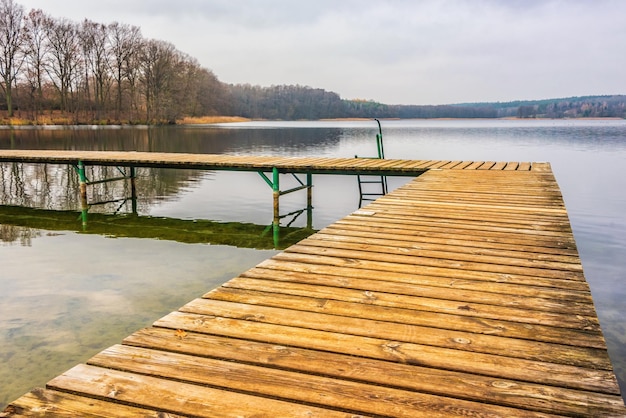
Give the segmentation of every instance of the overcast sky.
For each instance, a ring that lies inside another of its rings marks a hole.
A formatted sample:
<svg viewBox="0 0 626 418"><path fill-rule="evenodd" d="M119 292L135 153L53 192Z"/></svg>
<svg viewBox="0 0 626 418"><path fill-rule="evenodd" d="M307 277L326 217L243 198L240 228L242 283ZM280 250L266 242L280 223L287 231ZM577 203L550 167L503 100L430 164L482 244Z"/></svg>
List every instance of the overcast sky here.
<svg viewBox="0 0 626 418"><path fill-rule="evenodd" d="M505 101L603 94L626 94L626 0L328 0L14 0L28 9L37 8L54 17L81 21L86 18L101 23L121 22L140 27L144 38L153 38L170 42L178 49L194 57L224 82L260 85L299 84L338 92L344 99L368 99L390 104L443 104L484 101Z"/></svg>

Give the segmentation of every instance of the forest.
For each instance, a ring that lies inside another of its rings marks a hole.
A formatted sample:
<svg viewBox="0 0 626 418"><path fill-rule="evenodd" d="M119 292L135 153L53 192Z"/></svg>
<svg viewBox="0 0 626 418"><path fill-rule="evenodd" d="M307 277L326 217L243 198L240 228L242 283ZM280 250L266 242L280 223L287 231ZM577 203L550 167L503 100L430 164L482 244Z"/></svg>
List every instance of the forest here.
<svg viewBox="0 0 626 418"><path fill-rule="evenodd" d="M196 59L180 51L171 43L161 40L144 38L139 27L117 22L105 24L86 19L80 23L50 16L41 10L27 10L13 0L0 0L0 124L172 124L184 118L199 118L209 116L237 116L251 119L306 120L341 118L495 118L505 117L538 118L609 117L626 118L626 95L591 96L544 100L501 103L471 103L433 106L384 104L368 100L344 100L336 93L308 86L284 85L265 87L246 84L228 84L221 82L212 71L201 66Z"/></svg>

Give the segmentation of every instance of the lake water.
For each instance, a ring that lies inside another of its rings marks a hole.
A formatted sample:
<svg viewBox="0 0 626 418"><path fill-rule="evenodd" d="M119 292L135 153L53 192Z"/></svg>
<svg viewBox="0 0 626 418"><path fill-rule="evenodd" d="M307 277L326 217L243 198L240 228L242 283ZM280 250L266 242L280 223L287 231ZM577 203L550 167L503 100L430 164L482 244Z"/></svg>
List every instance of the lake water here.
<svg viewBox="0 0 626 418"><path fill-rule="evenodd" d="M129 196L129 182L104 183L89 190L90 202L113 200L117 202L90 207L86 230L81 225L76 173L69 166L0 164L0 291L4 299L0 307L0 408L14 399L168 313L276 253L267 230L273 218L271 188L255 173L138 169L136 202L118 200ZM386 158L550 162L565 199L585 271L623 393L626 375L626 120L503 120L417 121L382 121ZM376 155L375 137L377 127L374 121L334 122L256 122L211 126L147 128L0 129L0 148L41 149L127 150L232 154L347 157ZM357 209L359 200L355 177L314 175L312 227L318 230ZM282 219L285 245L300 233L308 233L306 215L295 216L307 204L304 191L281 197L281 213L296 213ZM114 168L89 170L90 180L119 175ZM405 183L408 178L391 178L391 189ZM15 204L29 209L15 211Z"/></svg>

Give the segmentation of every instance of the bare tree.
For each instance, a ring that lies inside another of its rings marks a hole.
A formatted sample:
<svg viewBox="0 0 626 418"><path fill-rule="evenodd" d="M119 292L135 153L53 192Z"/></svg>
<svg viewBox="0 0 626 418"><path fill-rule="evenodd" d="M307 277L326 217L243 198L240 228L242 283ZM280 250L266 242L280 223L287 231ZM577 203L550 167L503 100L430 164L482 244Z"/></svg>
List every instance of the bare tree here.
<svg viewBox="0 0 626 418"><path fill-rule="evenodd" d="M34 10L33 8L25 18L25 49L26 77L27 81L30 85L30 92L36 121L43 102L44 65L49 49L47 38L46 28L50 26L52 19L41 10Z"/></svg>
<svg viewBox="0 0 626 418"><path fill-rule="evenodd" d="M141 56L141 79L145 100L147 121L163 122L167 115L167 110L171 104L170 102L177 58L177 51L172 44L164 41L154 40L150 40L145 43Z"/></svg>
<svg viewBox="0 0 626 418"><path fill-rule="evenodd" d="M23 61L23 56L20 56L23 42L24 30L24 10L23 6L17 4L12 0L0 0L0 76L2 80L1 86L5 96L8 114L9 118L13 116L13 86Z"/></svg>
<svg viewBox="0 0 626 418"><path fill-rule="evenodd" d="M76 24L66 19L56 21L52 21L47 30L47 35L50 45L50 58L47 63L46 69L53 83L59 94L60 102L60 109L63 111L69 111L71 102L70 100L75 90L75 83L79 77L80 69L80 46L78 38L78 32Z"/></svg>
<svg viewBox="0 0 626 418"><path fill-rule="evenodd" d="M182 114L197 116L198 104L196 94L199 88L200 77L199 76L201 68L197 61L193 58L183 54L178 65L176 81L173 92L179 115L174 115L176 117Z"/></svg>
<svg viewBox="0 0 626 418"><path fill-rule="evenodd" d="M83 23L80 29L79 36L84 56L84 62L85 78L83 81L85 86L85 90L88 100L91 98L91 91L89 88L89 81L93 78L93 91L96 108L96 116L99 120L101 113L105 108L109 97L111 82L111 63L109 46L108 27L107 25L97 23L86 19Z"/></svg>
<svg viewBox="0 0 626 418"><path fill-rule="evenodd" d="M137 48L136 52L125 57L123 64L123 74L128 83L128 91L129 103L128 107L129 113L129 121L133 121L138 117L140 110L139 88L141 73L141 51L145 42L142 38L137 40Z"/></svg>
<svg viewBox="0 0 626 418"><path fill-rule="evenodd" d="M131 102L129 105L132 111L135 81L136 79L137 65L131 62L137 58L141 42L141 37L140 28L115 22L108 26L109 41L111 52L111 65L117 89L116 90L115 119L119 120L122 111L123 103L123 86L124 80L128 81L130 90Z"/></svg>
<svg viewBox="0 0 626 418"><path fill-rule="evenodd" d="M226 86L222 83L212 71L205 68L201 68L197 75L197 88L195 92L197 108L194 109L193 116L220 115L230 114L232 105Z"/></svg>

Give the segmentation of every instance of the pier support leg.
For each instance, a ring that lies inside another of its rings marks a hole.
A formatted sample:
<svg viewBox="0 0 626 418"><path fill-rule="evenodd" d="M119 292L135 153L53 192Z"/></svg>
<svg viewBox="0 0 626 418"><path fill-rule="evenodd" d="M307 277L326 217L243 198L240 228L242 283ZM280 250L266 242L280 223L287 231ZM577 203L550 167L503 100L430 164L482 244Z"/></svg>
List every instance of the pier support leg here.
<svg viewBox="0 0 626 418"><path fill-rule="evenodd" d="M307 204L306 208L283 216L287 216L297 214L295 218L290 222L293 222L305 209L307 212L307 228L312 229L313 220L312 219L312 173L306 173L306 184L293 173L290 173L300 185L284 191L280 191L280 184L279 177L280 173L277 167L272 167L272 177L271 181L263 171L258 171L258 173L269 186L272 187L273 195L273 219L272 223L274 242L277 248L279 244L280 220L280 206L279 201L281 195L290 193L307 188Z"/></svg>
<svg viewBox="0 0 626 418"><path fill-rule="evenodd" d="M78 161L77 170L79 177L79 188L81 207L81 216L83 231L87 228L88 207L87 198L87 180L86 176L84 163L82 161Z"/></svg>
<svg viewBox="0 0 626 418"><path fill-rule="evenodd" d="M134 166L131 166L130 169L131 194L131 199L132 213L137 216L137 202L136 181L136 170Z"/></svg>
<svg viewBox="0 0 626 418"><path fill-rule="evenodd" d="M273 168L273 182L272 186L273 190L273 216L274 222L279 222L279 200L280 196L279 177L279 173L277 168Z"/></svg>
<svg viewBox="0 0 626 418"><path fill-rule="evenodd" d="M280 219L279 200L280 196L279 175L279 171L275 166L273 169L273 178L272 182L273 194L273 237L275 246L278 247L279 240L280 224Z"/></svg>
<svg viewBox="0 0 626 418"><path fill-rule="evenodd" d="M308 229L312 229L313 220L312 219L312 208L313 210L312 201L312 176L311 172L306 174L307 188L307 205L306 209L307 213L307 227Z"/></svg>

